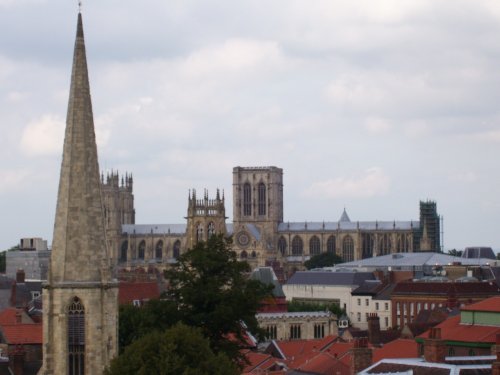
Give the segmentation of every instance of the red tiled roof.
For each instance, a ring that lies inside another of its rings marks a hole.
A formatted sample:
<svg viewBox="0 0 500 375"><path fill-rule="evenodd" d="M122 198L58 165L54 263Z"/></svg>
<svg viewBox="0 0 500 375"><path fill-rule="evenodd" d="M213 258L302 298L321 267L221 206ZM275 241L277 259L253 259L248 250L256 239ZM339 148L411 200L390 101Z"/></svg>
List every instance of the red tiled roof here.
<svg viewBox="0 0 500 375"><path fill-rule="evenodd" d="M160 297L160 292L159 287L157 282L125 282L121 281L119 287L119 304L131 304L135 300L143 301L152 299L156 299Z"/></svg>
<svg viewBox="0 0 500 375"><path fill-rule="evenodd" d="M473 304L471 304L461 308L461 310L470 311L476 311L495 312L499 312L500 314L500 297L492 297Z"/></svg>
<svg viewBox="0 0 500 375"><path fill-rule="evenodd" d="M33 323L30 317L21 309L17 309L12 307L13 308L7 308L0 312L0 326L4 325L15 324L17 323L17 314L21 314L22 322L26 324Z"/></svg>
<svg viewBox="0 0 500 375"><path fill-rule="evenodd" d="M24 344L42 344L43 340L43 335L42 324L16 324L12 325L4 325L0 328L2 331L5 338L7 344L11 345Z"/></svg>
<svg viewBox="0 0 500 375"><path fill-rule="evenodd" d="M416 341L412 339L399 339L392 341L379 348L376 348L373 353L373 364L385 358L415 358L419 357L418 350L418 345Z"/></svg>
<svg viewBox="0 0 500 375"><path fill-rule="evenodd" d="M321 374L328 375L326 374L346 375L350 374L350 368L349 364L344 363L339 359L326 352L322 352L315 355L301 366L294 368L304 372L317 374Z"/></svg>
<svg viewBox="0 0 500 375"><path fill-rule="evenodd" d="M277 341L276 342L283 354L288 358L297 357L302 355L307 354L313 351L320 351L328 345L332 343L336 340L338 336L330 335L322 339L304 340Z"/></svg>
<svg viewBox="0 0 500 375"><path fill-rule="evenodd" d="M497 283L491 282L423 282L409 282L405 281L397 284L391 294L391 296L412 294L425 295L443 295L447 296L451 294L460 295L487 295L489 296L500 293Z"/></svg>
<svg viewBox="0 0 500 375"><path fill-rule="evenodd" d="M496 337L497 333L500 333L500 327L491 326L473 325L460 324L460 316L455 316L448 319L436 326L436 328L441 328L441 338L445 340L452 341L483 343L490 343L492 344L496 342ZM420 338L426 338L430 335L428 331L417 337Z"/></svg>

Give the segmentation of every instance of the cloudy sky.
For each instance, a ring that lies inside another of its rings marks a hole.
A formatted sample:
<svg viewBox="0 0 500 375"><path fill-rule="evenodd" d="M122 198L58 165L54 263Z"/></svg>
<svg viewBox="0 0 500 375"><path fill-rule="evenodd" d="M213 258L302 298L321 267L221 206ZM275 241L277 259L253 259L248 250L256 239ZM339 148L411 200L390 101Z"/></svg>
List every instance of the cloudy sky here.
<svg viewBox="0 0 500 375"><path fill-rule="evenodd" d="M285 221L336 221L345 206L352 220L418 220L418 200L435 199L444 221L444 249L478 245L500 248L500 6L499 0L442 1L430 0L265 0L171 0L85 0L82 8L101 169L133 172L137 223L184 223L188 189L225 189L228 215L232 217L232 167L274 165L284 168ZM77 0L0 0L0 218L0 250L16 244L21 237L40 236L51 241L77 14Z"/></svg>

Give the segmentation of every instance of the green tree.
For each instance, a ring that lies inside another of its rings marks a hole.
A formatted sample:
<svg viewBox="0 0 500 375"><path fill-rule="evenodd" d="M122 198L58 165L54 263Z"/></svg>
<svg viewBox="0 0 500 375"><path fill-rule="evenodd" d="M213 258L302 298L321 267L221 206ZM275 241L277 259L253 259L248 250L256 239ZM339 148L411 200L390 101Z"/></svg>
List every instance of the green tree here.
<svg viewBox="0 0 500 375"><path fill-rule="evenodd" d="M143 307L138 307L131 305L126 305L120 306L119 315L119 343L120 353L133 342L154 331L162 332L174 325L180 320L179 313L177 306L174 302L163 300L150 300Z"/></svg>
<svg viewBox="0 0 500 375"><path fill-rule="evenodd" d="M307 261L304 264L307 269L312 269L332 266L343 262L342 258L335 254L330 252L326 252L313 256Z"/></svg>
<svg viewBox="0 0 500 375"><path fill-rule="evenodd" d="M450 249L452 250L448 250L448 255L459 257L461 257L463 253L463 251L462 250Z"/></svg>
<svg viewBox="0 0 500 375"><path fill-rule="evenodd" d="M123 354L112 360L109 368L105 371L106 375L175 375L179 374L186 375L235 375L239 373L238 366L223 353L216 354L211 350L208 339L204 338L200 329L186 326L182 324L178 324L162 333L157 331L147 334L127 347Z"/></svg>
<svg viewBox="0 0 500 375"><path fill-rule="evenodd" d="M245 262L238 261L236 254L230 247L231 243L229 239L221 235L214 235L206 242L199 242L195 247L179 257L177 264L171 269L164 273L169 283L167 298L178 305L180 319L186 325L200 328L204 336L208 338L212 349L216 353L222 352L234 359L241 358L240 349L245 346L245 339L242 327L242 321L250 332L258 337L262 337L264 332L259 328L255 315L260 301L269 296L273 287L249 278L250 266Z"/></svg>
<svg viewBox="0 0 500 375"><path fill-rule="evenodd" d="M334 303L326 304L322 303L304 302L292 301L288 303L288 312L299 312L322 311L329 311L339 317L343 314L345 314L345 310L338 305L340 304Z"/></svg>

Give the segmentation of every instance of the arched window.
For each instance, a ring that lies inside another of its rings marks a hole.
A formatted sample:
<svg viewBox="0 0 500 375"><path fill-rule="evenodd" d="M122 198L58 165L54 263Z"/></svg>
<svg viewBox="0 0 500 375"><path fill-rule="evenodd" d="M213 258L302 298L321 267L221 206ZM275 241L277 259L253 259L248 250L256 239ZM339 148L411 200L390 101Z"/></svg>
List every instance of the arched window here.
<svg viewBox="0 0 500 375"><path fill-rule="evenodd" d="M181 244L180 240L176 240L174 243L173 248L173 258L178 259L180 255L180 248Z"/></svg>
<svg viewBox="0 0 500 375"><path fill-rule="evenodd" d="M285 255L287 250L287 244L286 239L282 236L281 236L278 241L278 248L281 254L281 255Z"/></svg>
<svg viewBox="0 0 500 375"><path fill-rule="evenodd" d="M249 183L245 183L243 187L243 215L246 216L250 216L251 214L251 187Z"/></svg>
<svg viewBox="0 0 500 375"><path fill-rule="evenodd" d="M314 256L315 255L319 255L321 251L321 246L319 238L316 236L314 236L310 239L309 244L309 251L310 255Z"/></svg>
<svg viewBox="0 0 500 375"><path fill-rule="evenodd" d="M248 257L248 255L246 251L244 249L240 254L241 259L247 259Z"/></svg>
<svg viewBox="0 0 500 375"><path fill-rule="evenodd" d="M122 243L120 251L120 261L125 262L127 261L128 242L127 240L126 240Z"/></svg>
<svg viewBox="0 0 500 375"><path fill-rule="evenodd" d="M256 258L256 252L254 251L252 251L251 256L252 258Z"/></svg>
<svg viewBox="0 0 500 375"><path fill-rule="evenodd" d="M142 240L139 245L138 250L138 258L144 260L145 256L145 251L146 245L144 240Z"/></svg>
<svg viewBox="0 0 500 375"><path fill-rule="evenodd" d="M327 252L332 253L336 253L336 240L335 236L332 235L328 238L327 243Z"/></svg>
<svg viewBox="0 0 500 375"><path fill-rule="evenodd" d="M200 222L197 226L196 233L196 238L197 242L200 242L204 240L203 233L204 232L203 227L201 223Z"/></svg>
<svg viewBox="0 0 500 375"><path fill-rule="evenodd" d="M258 214L261 215L266 215L266 188L265 184L261 182L258 186Z"/></svg>
<svg viewBox="0 0 500 375"><path fill-rule="evenodd" d="M67 309L68 317L68 329L67 333L68 343L68 375L85 375L85 311L83 305L78 297L74 297Z"/></svg>
<svg viewBox="0 0 500 375"><path fill-rule="evenodd" d="M372 234L367 233L363 233L362 236L362 257L363 259L372 257L373 255L374 239Z"/></svg>
<svg viewBox="0 0 500 375"><path fill-rule="evenodd" d="M391 253L391 239L389 234L384 234L380 240L379 245L379 251L381 255L386 255Z"/></svg>
<svg viewBox="0 0 500 375"><path fill-rule="evenodd" d="M353 240L351 236L347 235L343 240L342 247L342 257L344 262L349 262L354 260L354 244Z"/></svg>
<svg viewBox="0 0 500 375"><path fill-rule="evenodd" d="M208 237L209 238L213 235L215 234L215 224L212 222L211 221L208 225L207 231Z"/></svg>
<svg viewBox="0 0 500 375"><path fill-rule="evenodd" d="M161 240L157 242L155 249L155 257L157 260L161 260L163 256L163 241Z"/></svg>
<svg viewBox="0 0 500 375"><path fill-rule="evenodd" d="M295 236L292 241L292 254L293 256L302 255L303 251L303 241L299 236Z"/></svg>

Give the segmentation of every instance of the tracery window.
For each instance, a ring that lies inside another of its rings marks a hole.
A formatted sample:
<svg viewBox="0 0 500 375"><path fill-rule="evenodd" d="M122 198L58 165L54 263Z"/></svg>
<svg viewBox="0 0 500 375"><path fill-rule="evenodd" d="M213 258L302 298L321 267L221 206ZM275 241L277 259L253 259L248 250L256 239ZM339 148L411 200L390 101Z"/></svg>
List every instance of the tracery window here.
<svg viewBox="0 0 500 375"><path fill-rule="evenodd" d="M68 375L84 375L85 371L85 311L83 305L78 297L74 297L73 300L67 309L68 317L68 330L67 334L68 342Z"/></svg>
<svg viewBox="0 0 500 375"><path fill-rule="evenodd" d="M286 239L282 236L281 236L278 241L278 250L280 251L281 255L285 255L287 250L287 244Z"/></svg>
<svg viewBox="0 0 500 375"><path fill-rule="evenodd" d="M248 254L244 249L240 254L241 259L246 259L248 258Z"/></svg>
<svg viewBox="0 0 500 375"><path fill-rule="evenodd" d="M327 252L332 253L336 253L336 240L335 236L332 235L328 238L327 243Z"/></svg>
<svg viewBox="0 0 500 375"><path fill-rule="evenodd" d="M250 216L251 214L251 187L249 183L245 183L243 187L243 215L246 216Z"/></svg>
<svg viewBox="0 0 500 375"><path fill-rule="evenodd" d="M144 240L142 240L139 245L138 250L138 258L142 260L144 260L145 256L145 251L146 245Z"/></svg>
<svg viewBox="0 0 500 375"><path fill-rule="evenodd" d="M349 262L354 260L354 244L353 240L351 236L347 235L343 240L342 247L342 257L344 262Z"/></svg>
<svg viewBox="0 0 500 375"><path fill-rule="evenodd" d="M266 188L265 184L261 182L258 186L258 215L266 215Z"/></svg>
<svg viewBox="0 0 500 375"><path fill-rule="evenodd" d="M300 339L301 337L301 325L299 324L293 324L291 325L290 326L290 339Z"/></svg>
<svg viewBox="0 0 500 375"><path fill-rule="evenodd" d="M196 233L196 238L197 242L200 242L204 240L203 234L204 230L202 225L200 222L197 226Z"/></svg>
<svg viewBox="0 0 500 375"><path fill-rule="evenodd" d="M176 240L174 243L173 248L173 257L174 259L178 259L180 255L180 248L181 244L180 240Z"/></svg>
<svg viewBox="0 0 500 375"><path fill-rule="evenodd" d="M362 257L363 259L372 257L373 255L374 241L374 236L371 234L367 233L363 233L362 236Z"/></svg>
<svg viewBox="0 0 500 375"><path fill-rule="evenodd" d="M155 250L155 258L158 260L162 259L163 255L163 241L161 240L159 240L156 245Z"/></svg>
<svg viewBox="0 0 500 375"><path fill-rule="evenodd" d="M122 244L120 251L120 261L125 262L127 261L128 242L126 239Z"/></svg>
<svg viewBox="0 0 500 375"><path fill-rule="evenodd" d="M309 252L311 256L318 255L320 254L321 250L321 246L319 238L316 236L314 236L310 239L309 244Z"/></svg>
<svg viewBox="0 0 500 375"><path fill-rule="evenodd" d="M208 231L207 229L208 238L209 238L213 235L215 234L215 224L212 222L211 221L208 225Z"/></svg>
<svg viewBox="0 0 500 375"><path fill-rule="evenodd" d="M384 234L380 240L379 244L380 254L382 255L386 255L391 253L391 247L392 247L390 235L388 234Z"/></svg>
<svg viewBox="0 0 500 375"><path fill-rule="evenodd" d="M293 239L292 242L292 255L296 256L298 255L302 255L303 251L303 241L300 237L296 235Z"/></svg>

